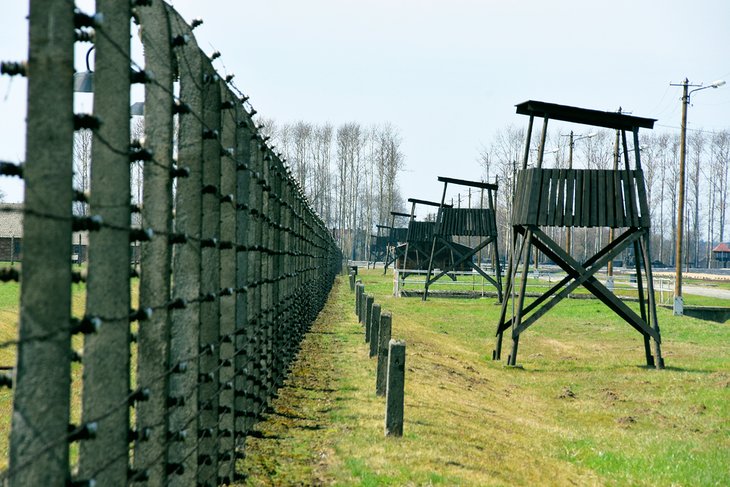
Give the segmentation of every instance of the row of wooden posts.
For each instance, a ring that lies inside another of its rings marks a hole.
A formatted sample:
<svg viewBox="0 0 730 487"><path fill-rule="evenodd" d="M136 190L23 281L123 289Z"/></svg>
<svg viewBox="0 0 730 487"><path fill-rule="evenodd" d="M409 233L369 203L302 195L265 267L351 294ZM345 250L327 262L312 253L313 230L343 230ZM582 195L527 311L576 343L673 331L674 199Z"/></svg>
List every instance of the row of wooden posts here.
<svg viewBox="0 0 730 487"><path fill-rule="evenodd" d="M349 277L350 289L355 292L355 312L359 321L364 327L365 341L369 346L369 358L377 357L376 380L376 396L385 396L386 400L385 423L385 436L402 436L403 431L405 370L405 359L406 345L404 341L392 339L392 316L390 312L383 312L380 304L375 303L373 295L365 293L365 288L362 282L356 279L355 271L351 271Z"/></svg>

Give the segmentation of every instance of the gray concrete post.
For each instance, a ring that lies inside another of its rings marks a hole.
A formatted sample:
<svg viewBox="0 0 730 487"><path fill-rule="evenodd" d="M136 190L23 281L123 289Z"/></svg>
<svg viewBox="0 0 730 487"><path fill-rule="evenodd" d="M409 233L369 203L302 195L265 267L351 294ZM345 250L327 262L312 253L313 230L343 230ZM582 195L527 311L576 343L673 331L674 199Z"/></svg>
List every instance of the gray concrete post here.
<svg viewBox="0 0 730 487"><path fill-rule="evenodd" d="M404 404L405 357L406 347L405 342L391 339L389 343L387 382L386 395L385 432L385 436L402 436L403 432Z"/></svg>
<svg viewBox="0 0 730 487"><path fill-rule="evenodd" d="M369 343L371 339L371 327L372 323L371 321L372 307L374 303L374 296L369 294L365 296L364 304L364 308L363 312L365 327L365 342Z"/></svg>
<svg viewBox="0 0 730 487"><path fill-rule="evenodd" d="M168 443L167 465L169 485L185 487L195 484L197 469L197 418L199 414L197 399L200 311L201 234L203 125L199 117L203 112L202 94L203 76L202 53L194 41L175 48L180 79L180 101L190 107L192 114L184 114L179 117L178 156L179 166L189 168L189 176L178 180L175 207L175 231L189 236L188 242L176 248L173 263L173 297L182 299L187 303L185 308L173 310L171 317L171 337L170 360L173 365L185 362L186 368L170 376L169 419L170 434L178 440ZM172 7L168 8L173 37L186 36L192 40L194 35L183 19Z"/></svg>
<svg viewBox="0 0 730 487"><path fill-rule="evenodd" d="M225 84L221 82L221 107L231 107L221 109L221 145L225 155L221 158L220 202L220 236L222 244L220 251L220 289L236 289L237 267L236 248L231 244L236 241L236 213L235 209L236 179L236 160L238 156L236 135L238 118L236 98ZM219 424L218 484L229 484L233 481L235 469L234 444L234 384L235 380L234 363L236 355L235 350L236 314L236 293L220 297L220 356L218 426Z"/></svg>
<svg viewBox="0 0 730 487"><path fill-rule="evenodd" d="M391 339L392 321L392 314L386 312L381 314L380 319L380 323L378 339L377 367L376 372L376 396L385 396L386 392L387 377L389 350L389 343Z"/></svg>
<svg viewBox="0 0 730 487"><path fill-rule="evenodd" d="M70 410L70 339L69 322L71 314L71 226L73 159L73 100L74 4L51 0L32 0L30 4L29 69L34 74L28 80L26 148L24 175L26 186L36 190L26 191L24 207L23 263L21 285L19 339L14 390L9 462L9 486L49 485L64 485L69 478L68 442L59 440L67 436ZM40 336L49 336L44 340L28 340Z"/></svg>
<svg viewBox="0 0 730 487"><path fill-rule="evenodd" d="M369 342L370 346L369 351L369 357L373 357L377 356L379 343L380 326L381 318L381 305L374 302L371 308L370 331L370 338Z"/></svg>
<svg viewBox="0 0 730 487"><path fill-rule="evenodd" d="M154 229L156 233L150 241L142 243L140 261L139 303L141 308L157 308L148 321L138 329L137 350L137 383L149 389L149 399L136 405L136 428L138 432L149 431L147 440L135 442L134 467L136 471L146 470L149 485L164 485L167 480L164 458L168 439L167 410L170 326L170 313L166 307L159 304L170 301L172 249L169 240L169 234L172 230L172 180L171 176L173 141L173 72L170 28L165 5L155 1L149 6L137 6L144 46L145 68L155 74L156 83L145 84L145 148L154 154L155 162L144 165L142 227Z"/></svg>
<svg viewBox="0 0 730 487"><path fill-rule="evenodd" d="M112 485L126 482L128 469L129 431L129 409L127 402L130 389L130 237L130 124L130 31L131 3L112 0L96 0L97 13L104 15L103 35L95 36L94 113L103 123L94 132L92 143L92 163L89 205L91 215L100 216L104 224L98 231L89 233L86 314L102 317L103 324L98 333L84 335L82 422L98 421L96 438L82 441L79 450L79 478L94 479L100 485Z"/></svg>
<svg viewBox="0 0 730 487"><path fill-rule="evenodd" d="M199 357L199 368L197 398L199 411L196 436L198 443L197 466L197 485L209 485L217 483L217 466L218 412L220 385L219 381L220 339L220 253L217 245L220 240L220 189L221 179L220 114L221 96L219 79L207 57L203 62L203 81L202 85L203 109L202 213L201 220L201 235L200 294L205 296L200 305L199 351L207 350Z"/></svg>

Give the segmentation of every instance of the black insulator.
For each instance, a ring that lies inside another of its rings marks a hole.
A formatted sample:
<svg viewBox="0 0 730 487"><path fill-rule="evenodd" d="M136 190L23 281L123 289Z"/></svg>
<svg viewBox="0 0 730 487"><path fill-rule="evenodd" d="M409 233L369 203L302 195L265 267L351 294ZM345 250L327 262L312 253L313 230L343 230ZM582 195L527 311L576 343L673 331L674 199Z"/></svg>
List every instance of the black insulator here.
<svg viewBox="0 0 730 487"><path fill-rule="evenodd" d="M181 298L178 298L169 303L167 307L168 310L179 309L184 309L188 306L187 305L185 300Z"/></svg>
<svg viewBox="0 0 730 487"><path fill-rule="evenodd" d="M199 18L195 18L197 19L193 19L190 26L192 31L193 30L203 24L203 20Z"/></svg>
<svg viewBox="0 0 730 487"><path fill-rule="evenodd" d="M154 152L148 149L142 148L132 148L129 154L129 158L130 162L134 162L139 161L143 162L152 160L154 157Z"/></svg>
<svg viewBox="0 0 730 487"><path fill-rule="evenodd" d="M233 249L233 243L228 241L221 241L219 244L218 248L221 250Z"/></svg>
<svg viewBox="0 0 730 487"><path fill-rule="evenodd" d="M89 15L84 13L77 9L74 9L74 24L75 28L91 27L92 28L99 25L103 22L103 14Z"/></svg>
<svg viewBox="0 0 730 487"><path fill-rule="evenodd" d="M175 365L172 370L173 373L184 373L188 370L187 362L183 361Z"/></svg>
<svg viewBox="0 0 730 487"><path fill-rule="evenodd" d="M246 120L242 120L238 122L238 127L241 128L248 128L249 125L247 121ZM244 101L246 100L242 100L242 102Z"/></svg>
<svg viewBox="0 0 730 487"><path fill-rule="evenodd" d="M24 62L2 62L0 65L0 74L5 74L11 76L17 76L15 75L26 76L27 74L27 64Z"/></svg>
<svg viewBox="0 0 730 487"><path fill-rule="evenodd" d="M13 383L12 376L11 374L4 373L0 373L0 387L12 388Z"/></svg>
<svg viewBox="0 0 730 487"><path fill-rule="evenodd" d="M150 241L154 235L153 229L149 228L134 228L130 230L129 237L130 242L141 242Z"/></svg>
<svg viewBox="0 0 730 487"><path fill-rule="evenodd" d="M96 487L97 485L96 479L80 479L68 480L67 487Z"/></svg>
<svg viewBox="0 0 730 487"><path fill-rule="evenodd" d="M82 191L76 190L74 190L73 200L77 202L79 202L88 203L88 194Z"/></svg>
<svg viewBox="0 0 730 487"><path fill-rule="evenodd" d="M130 84L145 84L154 81L154 77L150 74L143 70L130 70Z"/></svg>
<svg viewBox="0 0 730 487"><path fill-rule="evenodd" d="M133 343L137 343L138 339L138 334L136 333L130 333L130 342Z"/></svg>
<svg viewBox="0 0 730 487"><path fill-rule="evenodd" d="M203 140L214 140L218 139L219 134L217 130L205 129L203 132L202 136Z"/></svg>
<svg viewBox="0 0 730 487"><path fill-rule="evenodd" d="M219 366L222 367L231 367L232 365L232 361L229 359L220 359L219 362Z"/></svg>
<svg viewBox="0 0 730 487"><path fill-rule="evenodd" d="M141 213L141 208L139 205L135 204L131 204L130 207L130 212L138 214Z"/></svg>
<svg viewBox="0 0 730 487"><path fill-rule="evenodd" d="M175 407L181 407L185 405L185 400L184 396L179 396L175 397L168 397L167 402L167 406L168 408Z"/></svg>
<svg viewBox="0 0 730 487"><path fill-rule="evenodd" d="M201 354L211 355L214 353L215 349L215 345L213 344L208 344L203 346L199 349Z"/></svg>
<svg viewBox="0 0 730 487"><path fill-rule="evenodd" d="M7 282L11 281L18 282L20 279L20 274L16 268L12 267L0 269L0 282Z"/></svg>
<svg viewBox="0 0 730 487"><path fill-rule="evenodd" d="M72 231L80 231L84 230L93 231L98 231L101 227L103 220L101 216L97 215L93 215L88 217L72 216Z"/></svg>
<svg viewBox="0 0 730 487"><path fill-rule="evenodd" d="M235 150L232 148L226 148L228 149L221 148L219 152L220 157L229 157L233 158L235 154Z"/></svg>
<svg viewBox="0 0 730 487"><path fill-rule="evenodd" d="M206 185L201 189L202 194L214 194L214 195L218 193L218 188L214 185Z"/></svg>
<svg viewBox="0 0 730 487"><path fill-rule="evenodd" d="M94 422L90 422L77 426L69 423L68 430L68 441L71 442L96 438L96 436L98 429L98 423Z"/></svg>
<svg viewBox="0 0 730 487"><path fill-rule="evenodd" d="M208 239L202 239L200 242L201 248L214 248L217 246L218 242L216 238L212 238Z"/></svg>
<svg viewBox="0 0 730 487"><path fill-rule="evenodd" d="M183 34L179 34L172 39L171 43L172 47L178 47L183 46L188 44L189 40L189 36Z"/></svg>
<svg viewBox="0 0 730 487"><path fill-rule="evenodd" d="M99 118L89 114L74 114L74 130L89 129L94 130L99 128L102 122Z"/></svg>
<svg viewBox="0 0 730 487"><path fill-rule="evenodd" d="M171 176L177 178L186 178L190 176L190 169L187 167L183 167L173 166L171 169Z"/></svg>
<svg viewBox="0 0 730 487"><path fill-rule="evenodd" d="M172 432L168 432L168 440L172 442L176 442L183 441L187 438L187 431L185 430L180 430L182 431Z"/></svg>
<svg viewBox="0 0 730 487"><path fill-rule="evenodd" d="M251 117L253 117L257 112L258 111L253 108L251 108L251 111L247 114Z"/></svg>
<svg viewBox="0 0 730 487"><path fill-rule="evenodd" d="M0 175L7 176L15 176L21 178L23 177L23 166L20 164L16 164L8 162L0 161Z"/></svg>
<svg viewBox="0 0 730 487"><path fill-rule="evenodd" d="M222 389L225 390L233 390L233 382L231 381L227 381L222 385Z"/></svg>
<svg viewBox="0 0 730 487"><path fill-rule="evenodd" d="M146 307L142 307L137 310L131 310L129 319L132 321L145 321L150 319L153 313L152 308Z"/></svg>
<svg viewBox="0 0 730 487"><path fill-rule="evenodd" d="M152 0L134 0L133 5L133 7L146 6L151 6L152 4Z"/></svg>
<svg viewBox="0 0 730 487"><path fill-rule="evenodd" d="M148 470L144 469L138 469L128 468L127 477L129 482L145 482L149 480L149 475Z"/></svg>
<svg viewBox="0 0 730 487"><path fill-rule="evenodd" d="M137 267L133 266L130 268L130 272L129 277L132 278L136 278L140 277L140 274Z"/></svg>
<svg viewBox="0 0 730 487"><path fill-rule="evenodd" d="M220 290L218 294L220 295L218 296L229 296L233 295L233 288L228 287Z"/></svg>
<svg viewBox="0 0 730 487"><path fill-rule="evenodd" d="M152 432L152 428L144 427L140 430L129 430L128 440L129 442L138 441L142 442L147 441L151 438Z"/></svg>
<svg viewBox="0 0 730 487"><path fill-rule="evenodd" d="M220 57L221 57L221 53L218 51L216 51L212 53L210 57L211 60L214 60Z"/></svg>
<svg viewBox="0 0 730 487"><path fill-rule="evenodd" d="M173 114L186 114L191 112L191 109L189 105L180 101L175 101L173 105Z"/></svg>
<svg viewBox="0 0 730 487"><path fill-rule="evenodd" d="M232 101L228 100L227 100L223 102L222 101L220 108L222 110L231 109L235 107L234 103Z"/></svg>
<svg viewBox="0 0 730 487"><path fill-rule="evenodd" d="M81 29L77 29L75 32L75 42L86 42L95 43L95 32L92 30Z"/></svg>
<svg viewBox="0 0 730 487"><path fill-rule="evenodd" d="M136 402L141 402L149 400L150 396L150 388L138 388L138 389L129 394L129 404L131 405Z"/></svg>
<svg viewBox="0 0 730 487"><path fill-rule="evenodd" d="M249 168L248 164L244 163L239 163L236 165L236 169L239 170L248 170Z"/></svg>
<svg viewBox="0 0 730 487"><path fill-rule="evenodd" d="M234 199L234 198L233 194L225 194L227 195L222 195L220 198L220 202L223 203L233 203Z"/></svg>
<svg viewBox="0 0 730 487"><path fill-rule="evenodd" d="M183 233L174 233L170 235L169 240L169 244L173 245L178 244L184 244L188 242L187 234Z"/></svg>
<svg viewBox="0 0 730 487"><path fill-rule="evenodd" d="M235 75L236 74L230 74L225 77L226 84L227 83L229 83L234 79Z"/></svg>
<svg viewBox="0 0 730 487"><path fill-rule="evenodd" d="M71 350L70 355L70 361L72 362L81 363L83 359L82 355L77 351L75 350Z"/></svg>
<svg viewBox="0 0 730 487"><path fill-rule="evenodd" d="M72 319L71 324L71 333L76 334L80 333L87 334L97 333L102 325L102 321L99 317L93 316L85 316L80 320L76 319Z"/></svg>
<svg viewBox="0 0 730 487"><path fill-rule="evenodd" d="M183 464L179 463L167 463L166 466L166 473L169 475L181 475L184 473L185 469Z"/></svg>

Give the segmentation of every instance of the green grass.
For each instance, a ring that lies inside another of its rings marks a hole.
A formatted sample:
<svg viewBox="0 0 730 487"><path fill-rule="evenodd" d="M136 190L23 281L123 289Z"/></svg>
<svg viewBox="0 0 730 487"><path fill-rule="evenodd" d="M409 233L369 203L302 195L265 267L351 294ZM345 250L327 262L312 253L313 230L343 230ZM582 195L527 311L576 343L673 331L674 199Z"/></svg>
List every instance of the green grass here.
<svg viewBox="0 0 730 487"><path fill-rule="evenodd" d="M662 485L730 485L730 325L672 316L670 311L659 309L666 371L644 368L643 342L639 334L596 300L568 300L555 307L521 337L517 369L490 360L499 308L494 299L399 298L392 297L392 276L382 277L382 271L365 271L359 276L384 310L393 312L393 336L407 342L404 437L396 439L383 437L384 400L374 396L374 359L368 359L362 331L352 311L354 298L344 281L334 289L330 301L307 338L286 386L272 405L272 411L258 427L263 438L248 439L246 460L238 466L249 475L247 485Z"/></svg>

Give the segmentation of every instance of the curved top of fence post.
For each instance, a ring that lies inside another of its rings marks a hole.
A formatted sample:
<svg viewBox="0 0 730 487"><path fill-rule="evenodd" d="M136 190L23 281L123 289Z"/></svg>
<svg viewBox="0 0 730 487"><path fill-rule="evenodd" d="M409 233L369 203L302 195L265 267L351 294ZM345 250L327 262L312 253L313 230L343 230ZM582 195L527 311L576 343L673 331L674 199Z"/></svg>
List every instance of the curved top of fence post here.
<svg viewBox="0 0 730 487"><path fill-rule="evenodd" d="M155 82L145 83L145 106L144 110L145 124L145 142L146 148L153 152L158 163L166 168L171 166L172 156L173 124L172 120L174 99L173 82L176 69L172 48L172 38L167 6L162 2L152 2L148 5L135 7L135 11L139 22L142 41L144 49L145 71L153 77Z"/></svg>

